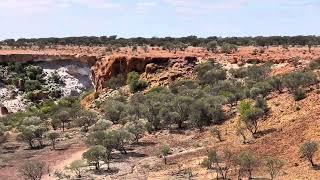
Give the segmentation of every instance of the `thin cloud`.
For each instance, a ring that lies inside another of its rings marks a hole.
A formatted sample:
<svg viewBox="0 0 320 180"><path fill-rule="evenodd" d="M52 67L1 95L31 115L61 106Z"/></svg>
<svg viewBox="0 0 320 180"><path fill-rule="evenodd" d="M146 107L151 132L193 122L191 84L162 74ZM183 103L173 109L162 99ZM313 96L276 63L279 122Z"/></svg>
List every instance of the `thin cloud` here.
<svg viewBox="0 0 320 180"><path fill-rule="evenodd" d="M150 12L151 10L157 6L157 2L153 1L140 1L136 3L136 12L139 13L143 14L146 13Z"/></svg>
<svg viewBox="0 0 320 180"><path fill-rule="evenodd" d="M17 14L32 13L30 14L46 12L52 10L67 8L71 8L74 6L82 6L88 8L120 8L122 4L109 0L1 0L0 3L0 9L4 12L11 14Z"/></svg>
<svg viewBox="0 0 320 180"><path fill-rule="evenodd" d="M250 0L204 0L200 1L188 0L163 0L163 2L171 6L175 9L177 13L188 14L202 14L214 11L221 11L237 9L242 7L247 4Z"/></svg>

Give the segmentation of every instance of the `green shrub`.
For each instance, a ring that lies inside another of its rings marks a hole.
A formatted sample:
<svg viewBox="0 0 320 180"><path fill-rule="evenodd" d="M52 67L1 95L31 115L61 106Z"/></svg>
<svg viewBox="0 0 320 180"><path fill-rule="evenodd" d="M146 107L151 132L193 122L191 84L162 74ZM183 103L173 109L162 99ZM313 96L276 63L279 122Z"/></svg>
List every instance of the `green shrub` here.
<svg viewBox="0 0 320 180"><path fill-rule="evenodd" d="M147 82L143 80L138 80L140 79L140 75L136 72L132 72L128 73L127 77L127 81L126 81L129 86L129 87L131 91L131 92L135 92L140 91L144 89L148 86L148 83Z"/></svg>
<svg viewBox="0 0 320 180"><path fill-rule="evenodd" d="M76 174L77 178L81 178L82 176L83 171L84 173L84 168L87 166L86 161L82 160L74 160L76 161L72 161L70 165L66 167L66 168L70 170Z"/></svg>
<svg viewBox="0 0 320 180"><path fill-rule="evenodd" d="M106 119L112 121L114 123L119 123L120 119L126 115L124 115L126 108L126 104L122 102L113 100L108 100L104 105L105 115Z"/></svg>
<svg viewBox="0 0 320 180"><path fill-rule="evenodd" d="M140 91L146 88L147 86L148 88L148 82L144 80L139 80L137 83L135 89L134 87L135 91Z"/></svg>
<svg viewBox="0 0 320 180"><path fill-rule="evenodd" d="M244 152L240 152L236 159L236 163L239 167L239 173L244 174L242 173L247 173L248 175L248 179L252 179L252 174L255 168L257 168L258 164L258 160L257 159L251 152L247 151L242 151Z"/></svg>
<svg viewBox="0 0 320 180"><path fill-rule="evenodd" d="M96 145L98 146L91 147L91 148L82 154L83 158L86 159L89 164L94 165L96 170L100 170L100 161L101 161L105 160L106 152L106 148L100 145Z"/></svg>
<svg viewBox="0 0 320 180"><path fill-rule="evenodd" d="M320 69L320 59L319 59L312 61L309 65L309 67L311 70Z"/></svg>
<svg viewBox="0 0 320 180"><path fill-rule="evenodd" d="M275 179L275 178L280 172L284 165L284 162L278 159L271 157L267 157L265 160L265 164L267 171L270 175L272 180Z"/></svg>
<svg viewBox="0 0 320 180"><path fill-rule="evenodd" d="M26 99L30 100L32 102L39 102L37 101L41 100L41 96L37 95L39 94L35 92L30 91L32 92L28 92L26 95Z"/></svg>
<svg viewBox="0 0 320 180"><path fill-rule="evenodd" d="M59 72L55 71L51 73L49 77L49 81L56 84L62 84L63 83L62 79L58 73Z"/></svg>
<svg viewBox="0 0 320 180"><path fill-rule="evenodd" d="M243 100L245 101L241 101L239 106L238 109L240 114L240 118L244 123L245 124L247 129L254 135L257 132L258 128L258 121L265 113L266 112L262 109L257 107L252 106L251 102L247 101Z"/></svg>
<svg viewBox="0 0 320 180"><path fill-rule="evenodd" d="M170 147L167 145L163 145L161 148L161 153L164 159L164 163L167 164L167 156L169 155L170 151Z"/></svg>
<svg viewBox="0 0 320 180"><path fill-rule="evenodd" d="M127 75L127 79L126 83L129 85L136 83L139 81L140 75L136 72L132 71L134 72L129 72Z"/></svg>
<svg viewBox="0 0 320 180"><path fill-rule="evenodd" d="M214 53L217 51L218 45L217 41L209 41L211 42L207 43L206 48L208 51L212 51Z"/></svg>
<svg viewBox="0 0 320 180"><path fill-rule="evenodd" d="M24 84L26 92L28 92L36 90L41 90L42 86L41 82L37 80L29 80L25 81L25 86Z"/></svg>
<svg viewBox="0 0 320 180"><path fill-rule="evenodd" d="M27 77L31 80L41 80L41 79L43 75L43 69L41 67L32 65L30 65L26 67L26 73Z"/></svg>
<svg viewBox="0 0 320 180"><path fill-rule="evenodd" d="M225 80L226 78L226 70L222 69L220 65L215 65L213 61L208 61L210 62L207 62L199 64L195 67L195 71L197 75L198 78L202 84L214 84L218 82L220 80Z"/></svg>
<svg viewBox="0 0 320 180"><path fill-rule="evenodd" d="M221 52L224 53L230 54L236 52L238 49L236 45L227 43L223 43L221 47Z"/></svg>
<svg viewBox="0 0 320 180"><path fill-rule="evenodd" d="M313 158L315 154L318 150L318 143L314 141L308 141L306 142L300 146L300 153L302 157L306 159L310 162L312 166L315 166L315 164L313 160Z"/></svg>
<svg viewBox="0 0 320 180"><path fill-rule="evenodd" d="M287 74L283 76L285 86L292 92L298 89L299 88L305 87L314 84L316 81L317 83L317 78L315 74L312 72L294 72Z"/></svg>
<svg viewBox="0 0 320 180"><path fill-rule="evenodd" d="M305 99L306 97L305 91L303 89L299 88L295 90L294 89L293 93L295 101L299 101Z"/></svg>
<svg viewBox="0 0 320 180"><path fill-rule="evenodd" d="M45 162L36 160L28 160L19 167L18 172L24 179L33 180L41 180L43 175L46 173L46 167L47 167Z"/></svg>
<svg viewBox="0 0 320 180"><path fill-rule="evenodd" d="M10 71L13 71L17 73L23 73L25 72L24 68L24 64L19 62L9 62L8 65Z"/></svg>

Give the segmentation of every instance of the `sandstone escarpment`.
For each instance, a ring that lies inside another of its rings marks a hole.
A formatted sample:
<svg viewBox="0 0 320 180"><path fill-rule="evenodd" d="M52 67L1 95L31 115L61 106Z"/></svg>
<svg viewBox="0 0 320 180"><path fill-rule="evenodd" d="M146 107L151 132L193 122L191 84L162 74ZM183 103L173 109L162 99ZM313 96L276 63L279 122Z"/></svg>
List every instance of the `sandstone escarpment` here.
<svg viewBox="0 0 320 180"><path fill-rule="evenodd" d="M292 47L286 50L280 47L269 47L262 53L255 54L252 52L260 47L239 47L237 52L232 54L218 53L213 53L200 48L190 47L184 51L169 52L160 48L149 48L148 52L140 51L133 53L130 48L121 48L119 51L107 52L104 47L92 47L64 46L56 49L32 50L0 50L0 62L8 62L12 61L21 62L52 61L60 60L71 61L75 61L87 63L91 68L92 80L96 90L98 91L102 90L105 81L118 74L126 74L131 71L136 71L140 73L142 78L148 81L151 86L164 85L170 81L180 77L189 78L194 65L197 61L213 59L225 65L235 64L242 65L249 63L258 63L270 61L281 65L279 70L283 71L282 64L290 64L294 60L300 60L304 62L309 62L310 60L320 58L320 48L315 46L310 54L307 47Z"/></svg>
<svg viewBox="0 0 320 180"><path fill-rule="evenodd" d="M190 56L181 57L177 56L132 56L111 56L99 61L92 67L93 76L93 80L97 91L102 90L105 82L112 77L116 75L121 74L125 75L131 71L135 71L144 75L142 77L152 83L160 82L164 82L170 80L174 80L178 77L186 76L192 72L193 67L196 63L198 57Z"/></svg>
<svg viewBox="0 0 320 180"><path fill-rule="evenodd" d="M135 71L141 73L143 78L154 84L165 84L169 81L184 76L186 77L191 74L192 68L195 64L198 58L192 55L172 54L145 54L135 55L119 54L107 56L101 56L100 54L72 53L66 53L62 51L45 51L41 52L37 51L16 51L3 52L0 53L0 62L20 62L24 63L33 62L39 62L70 61L86 63L91 67L91 77L96 90L100 92L103 88L104 83L112 77L118 74L123 74L125 77L128 72Z"/></svg>

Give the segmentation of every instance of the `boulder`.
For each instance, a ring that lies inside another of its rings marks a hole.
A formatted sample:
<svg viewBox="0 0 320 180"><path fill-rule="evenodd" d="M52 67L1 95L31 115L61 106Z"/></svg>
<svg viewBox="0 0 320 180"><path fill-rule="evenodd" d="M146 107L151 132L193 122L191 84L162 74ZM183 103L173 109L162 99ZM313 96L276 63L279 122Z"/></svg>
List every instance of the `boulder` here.
<svg viewBox="0 0 320 180"><path fill-rule="evenodd" d="M158 66L157 65L153 63L150 63L146 65L145 70L146 74L155 73L158 68Z"/></svg>

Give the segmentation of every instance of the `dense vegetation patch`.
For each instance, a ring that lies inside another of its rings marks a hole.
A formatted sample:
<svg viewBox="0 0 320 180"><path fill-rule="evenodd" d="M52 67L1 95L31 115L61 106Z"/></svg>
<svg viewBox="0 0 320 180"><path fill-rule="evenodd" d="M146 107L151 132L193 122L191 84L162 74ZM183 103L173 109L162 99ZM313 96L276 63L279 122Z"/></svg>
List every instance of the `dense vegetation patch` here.
<svg viewBox="0 0 320 180"><path fill-rule="evenodd" d="M145 45L154 46L161 46L170 51L174 49L184 50L188 45L198 47L204 47L209 50L215 52L217 45L223 47L223 52L227 53L231 52L235 49L235 45L240 46L245 46L252 45L263 46L280 45L284 46L293 45L311 46L320 44L320 36L276 36L264 37L260 36L256 37L225 37L225 38L213 36L205 38L201 38L196 36L191 36L176 38L170 37L160 38L156 37L148 38L139 37L135 38L119 38L115 35L107 37L107 36L96 37L92 36L75 37L55 38L37 38L27 39L23 38L15 40L16 39L9 39L2 41L0 41L0 45L6 45L18 47L29 46L36 45L40 47L55 45L74 45L99 46L103 46L107 45L115 47L136 46L141 46L145 47Z"/></svg>
<svg viewBox="0 0 320 180"><path fill-rule="evenodd" d="M0 63L0 82L4 84L4 86L12 86L24 94L26 98L33 102L39 102L48 99L59 99L62 95L62 91L58 88L62 83L61 79L58 74L54 72L50 74L49 78L46 78L46 74L40 66L25 63L13 62L7 63Z"/></svg>

